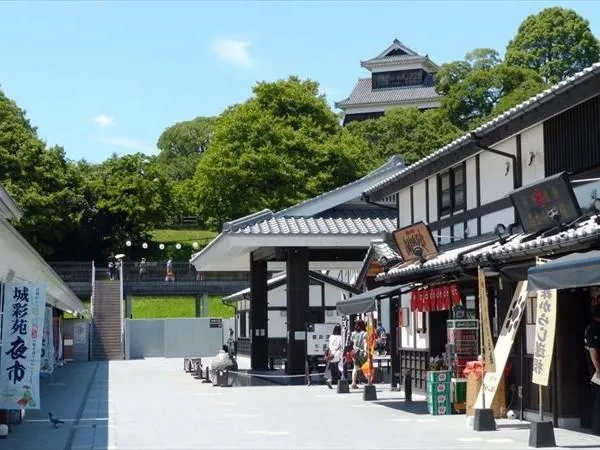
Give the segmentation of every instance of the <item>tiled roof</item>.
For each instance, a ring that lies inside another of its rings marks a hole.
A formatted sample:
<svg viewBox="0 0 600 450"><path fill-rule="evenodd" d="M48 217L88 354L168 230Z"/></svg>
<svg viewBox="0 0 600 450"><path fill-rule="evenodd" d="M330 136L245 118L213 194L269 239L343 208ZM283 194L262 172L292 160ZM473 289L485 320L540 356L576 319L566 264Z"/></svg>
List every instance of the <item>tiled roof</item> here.
<svg viewBox="0 0 600 450"><path fill-rule="evenodd" d="M426 58L425 56L417 55L403 54L405 55L398 55L379 57L372 58L368 60L361 61L361 65L372 63L381 62L408 62L425 60Z"/></svg>
<svg viewBox="0 0 600 450"><path fill-rule="evenodd" d="M488 240L488 245L477 243L453 249L442 253L422 264L415 262L394 267L386 273L380 273L377 277L377 281L390 280L407 275L444 269L453 267L459 263L474 266L481 263L500 262L523 256L534 257L548 254L552 252L565 252L577 245L582 245L600 238L600 227L595 218L588 219L569 229L547 237L538 237L534 239L529 239L529 235L523 234L513 235L503 244ZM461 252L463 254L458 261Z"/></svg>
<svg viewBox="0 0 600 450"><path fill-rule="evenodd" d="M389 264L397 263L401 261L402 259L396 248L396 249L391 246L390 243L381 240L377 240L372 242L372 248L376 257L381 264L385 266Z"/></svg>
<svg viewBox="0 0 600 450"><path fill-rule="evenodd" d="M382 273L377 276L376 280L391 279L406 275L413 273L426 272L447 268L455 266L461 253L471 251L476 255L482 246L493 245L491 240L483 243L479 242L461 247L455 248L439 254L435 257L422 264L418 261L400 265L391 269L386 273Z"/></svg>
<svg viewBox="0 0 600 450"><path fill-rule="evenodd" d="M349 97L339 102L336 102L336 107L352 105L371 104L396 104L416 102L427 100L437 100L441 98L435 91L435 86L423 86L403 87L372 90L371 78L358 79L359 80Z"/></svg>
<svg viewBox="0 0 600 450"><path fill-rule="evenodd" d="M565 247L570 247L580 244L585 244L597 239L600 237L600 227L595 218L591 218L584 221L574 227L556 234L546 237L538 237L534 239L528 240L528 235L521 234L503 245L499 245L489 249L479 255L465 255L464 262L471 263L479 259L499 261L521 255L533 256L537 256L554 251L561 251Z"/></svg>
<svg viewBox="0 0 600 450"><path fill-rule="evenodd" d="M272 214L264 219L233 230L233 234L258 235L304 235L337 234L354 235L363 234L380 234L384 232L391 232L397 228L395 214L383 213L382 210L364 209L353 210L348 209L328 212L310 217L276 217Z"/></svg>
<svg viewBox="0 0 600 450"><path fill-rule="evenodd" d="M474 130L467 133L415 163L367 189L365 193L370 194L379 190L387 186L420 168L434 161L445 154L455 150L472 141L471 133L474 133L480 137L484 134L498 127L522 114L528 110L534 108L539 104L548 100L561 92L566 90L590 77L600 74L600 63L596 63L591 66L566 79L546 90L532 97L482 125Z"/></svg>

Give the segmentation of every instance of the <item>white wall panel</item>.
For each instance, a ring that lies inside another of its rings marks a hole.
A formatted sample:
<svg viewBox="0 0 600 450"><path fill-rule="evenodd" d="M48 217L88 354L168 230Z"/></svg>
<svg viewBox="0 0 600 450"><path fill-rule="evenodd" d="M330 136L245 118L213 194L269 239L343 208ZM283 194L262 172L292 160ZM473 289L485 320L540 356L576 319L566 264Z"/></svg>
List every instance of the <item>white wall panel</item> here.
<svg viewBox="0 0 600 450"><path fill-rule="evenodd" d="M476 208L477 204L477 194L476 171L476 158L472 157L466 161L466 180L465 178L466 186L466 191L467 209L472 209Z"/></svg>
<svg viewBox="0 0 600 450"><path fill-rule="evenodd" d="M496 226L501 223L507 227L514 222L514 210L512 207L505 209L489 214L482 217L481 222L481 234L493 232Z"/></svg>
<svg viewBox="0 0 600 450"><path fill-rule="evenodd" d="M513 188L513 163L509 158L486 151L480 152L481 197L481 204L484 205L499 199L507 195ZM490 147L508 153L515 154L516 143L514 137L499 144Z"/></svg>
<svg viewBox="0 0 600 450"><path fill-rule="evenodd" d="M411 224L410 195L410 188L408 187L399 192L399 218L400 216L399 224L399 228L410 225Z"/></svg>
<svg viewBox="0 0 600 450"><path fill-rule="evenodd" d="M522 177L523 185L529 184L535 181L543 179L545 176L544 153L544 146L543 123L524 131L521 135L521 160L523 174ZM530 158L533 154L533 159Z"/></svg>
<svg viewBox="0 0 600 450"><path fill-rule="evenodd" d="M286 324L287 317L282 315L287 313L285 311L275 310L277 311L268 311L268 334L269 338L285 338L287 335L287 322Z"/></svg>
<svg viewBox="0 0 600 450"><path fill-rule="evenodd" d="M429 189L428 187L429 195L429 212L430 222L436 221L438 217L437 210L438 205L437 202L437 177L429 177Z"/></svg>
<svg viewBox="0 0 600 450"><path fill-rule="evenodd" d="M426 205L425 186L425 182L423 181L414 185L413 190L414 221L414 223L421 221L426 221Z"/></svg>

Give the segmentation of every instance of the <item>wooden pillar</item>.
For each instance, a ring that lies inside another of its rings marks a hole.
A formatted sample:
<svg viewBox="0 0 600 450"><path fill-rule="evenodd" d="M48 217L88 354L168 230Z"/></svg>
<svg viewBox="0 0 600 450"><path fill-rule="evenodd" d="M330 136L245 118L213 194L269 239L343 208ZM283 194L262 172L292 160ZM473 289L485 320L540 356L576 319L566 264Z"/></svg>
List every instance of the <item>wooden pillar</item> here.
<svg viewBox="0 0 600 450"><path fill-rule="evenodd" d="M251 346L251 368L254 370L267 370L269 365L268 356L268 316L267 261L263 260L258 261L254 260L255 255L251 252L250 257L250 324Z"/></svg>
<svg viewBox="0 0 600 450"><path fill-rule="evenodd" d="M305 374L306 348L305 332L307 323L309 320L309 253L308 248L293 248L288 250L286 269L287 277L287 308L288 314L287 325L288 337L287 360L287 373L291 375Z"/></svg>
<svg viewBox="0 0 600 450"><path fill-rule="evenodd" d="M391 374L390 378L391 388L393 389L397 388L397 381L402 379L400 372L400 363L398 349L398 338L401 332L398 317L401 305L401 296L396 296L391 298L390 299L390 312L389 335L390 343L389 341Z"/></svg>

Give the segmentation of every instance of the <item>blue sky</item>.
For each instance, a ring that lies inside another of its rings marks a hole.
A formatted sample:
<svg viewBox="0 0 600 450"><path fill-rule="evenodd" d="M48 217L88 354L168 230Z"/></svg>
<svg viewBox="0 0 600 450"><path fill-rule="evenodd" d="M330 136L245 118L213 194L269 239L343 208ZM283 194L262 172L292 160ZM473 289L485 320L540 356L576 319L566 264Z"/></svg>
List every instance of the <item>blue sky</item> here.
<svg viewBox="0 0 600 450"><path fill-rule="evenodd" d="M33 2L0 3L0 87L24 109L44 140L64 147L69 158L99 162L111 155L140 151L153 154L158 136L169 125L201 115L217 115L227 106L244 101L257 81L278 79L294 74L318 81L331 102L342 99L349 94L357 79L369 75L358 62L376 55L397 38L417 52L426 53L439 64L462 58L466 52L479 47L492 47L502 52L525 17L548 6L569 6L589 20L595 36L600 36L600 2L420 1L363 1L239 2L177 1Z"/></svg>

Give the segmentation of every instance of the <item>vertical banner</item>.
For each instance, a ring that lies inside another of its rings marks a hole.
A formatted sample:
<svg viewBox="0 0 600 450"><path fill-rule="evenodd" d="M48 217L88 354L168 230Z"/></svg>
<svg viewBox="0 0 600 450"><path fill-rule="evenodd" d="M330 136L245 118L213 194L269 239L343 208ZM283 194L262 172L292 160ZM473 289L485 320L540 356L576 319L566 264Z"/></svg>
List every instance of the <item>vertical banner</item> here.
<svg viewBox="0 0 600 450"><path fill-rule="evenodd" d="M54 370L55 360L53 322L53 314L51 306L45 306L45 314L43 338L40 373L43 374L48 375L52 374Z"/></svg>
<svg viewBox="0 0 600 450"><path fill-rule="evenodd" d="M548 386L553 353L555 337L557 300L557 293L556 289L550 289L537 291L537 312L535 330L535 340L533 354L533 359L532 382L541 386ZM548 260L537 258L536 264L545 264Z"/></svg>
<svg viewBox="0 0 600 450"><path fill-rule="evenodd" d="M40 409L40 394L39 387L42 347L46 293L44 285L11 282L5 284L4 295L4 308L2 338L3 346L0 358L0 409Z"/></svg>
<svg viewBox="0 0 600 450"><path fill-rule="evenodd" d="M485 362L485 372L495 372L495 359L489 312L489 302L488 298L484 271L478 267L479 296L480 314L481 340L484 360Z"/></svg>
<svg viewBox="0 0 600 450"><path fill-rule="evenodd" d="M496 371L492 372L486 372L484 376L484 382L486 397L486 403L491 404L500 384L505 367L525 310L528 292L528 285L527 281L522 281L518 283L504 320L494 351ZM474 408L479 409L483 407L483 389L480 389L475 403Z"/></svg>

